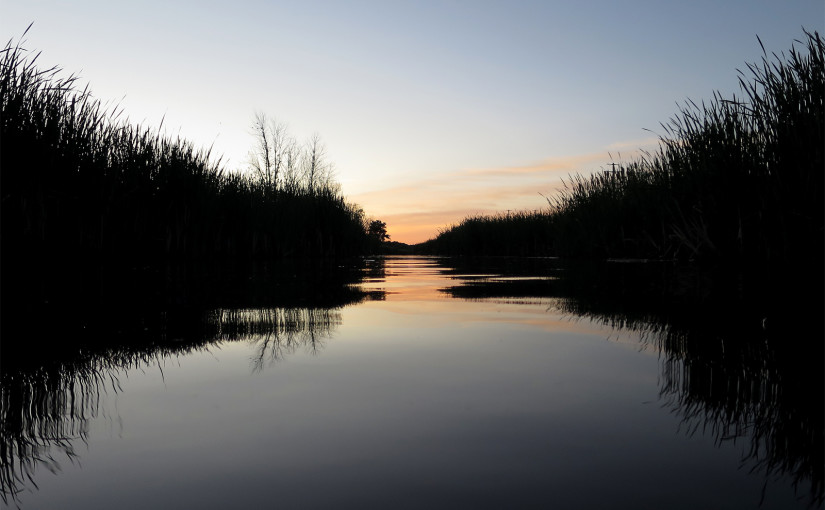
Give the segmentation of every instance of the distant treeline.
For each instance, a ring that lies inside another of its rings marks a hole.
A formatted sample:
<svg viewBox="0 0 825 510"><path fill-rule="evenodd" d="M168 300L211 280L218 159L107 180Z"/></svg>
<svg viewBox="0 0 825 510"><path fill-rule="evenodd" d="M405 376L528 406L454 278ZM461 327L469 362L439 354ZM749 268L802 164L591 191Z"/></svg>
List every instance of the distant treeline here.
<svg viewBox="0 0 825 510"><path fill-rule="evenodd" d="M825 241L823 195L825 191L823 153L825 142L825 54L820 34L805 32L805 52L792 47L788 55L765 55L760 64L751 64L740 75L741 96L725 100L718 92L709 103L688 102L666 126L658 151L607 172L572 177L558 195L548 198L548 210L467 218L418 248L424 252L455 255L552 255L573 258L635 258L686 259L724 263L764 265L803 264L821 271Z"/></svg>
<svg viewBox="0 0 825 510"><path fill-rule="evenodd" d="M40 69L36 64L37 57L9 41L0 54L0 122L2 126L0 160L2 270L4 297L27 298L14 292L34 293L27 297L49 299L36 287L48 285L43 274L71 274L90 267L115 266L120 269L136 269L182 263L190 268L224 265L242 267L283 258L346 257L363 253L369 245L363 210L346 201L326 166L321 165L318 141L293 155L307 159L297 170L273 180L273 174L229 172L206 151L196 149L190 142L161 135L158 131L119 119L119 112L94 99L87 89L76 89L76 76L62 77L58 68Z"/></svg>

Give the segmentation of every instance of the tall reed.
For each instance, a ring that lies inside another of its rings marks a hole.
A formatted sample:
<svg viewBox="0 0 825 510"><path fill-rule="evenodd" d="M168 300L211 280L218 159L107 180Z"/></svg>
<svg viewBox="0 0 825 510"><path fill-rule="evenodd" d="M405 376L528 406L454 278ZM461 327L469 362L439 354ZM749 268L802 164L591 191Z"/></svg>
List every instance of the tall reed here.
<svg viewBox="0 0 825 510"><path fill-rule="evenodd" d="M667 125L658 151L615 172L577 180L554 200L558 221L569 228L558 233L576 255L632 256L640 252L653 257L706 259L733 263L782 264L803 260L811 264L823 261L823 218L825 114L825 52L820 34L806 32L806 53L792 48L788 56L764 56L761 64L750 64L739 76L743 97L724 99L718 92L708 104L689 101ZM588 228L571 233L569 223L578 223Z"/></svg>
<svg viewBox="0 0 825 510"><path fill-rule="evenodd" d="M333 182L292 187L272 195L263 183L239 172L229 172L209 150L200 150L184 139L165 136L157 130L127 122L116 107L106 107L86 89L78 89L76 76L64 77L59 68L39 69L36 55L9 41L0 52L0 187L2 191L1 225L3 306L76 301L79 295L98 295L107 282L99 276L101 266L163 275L165 265L184 265L194 278L205 268L220 266L243 268L288 257L307 258L319 257L338 258L361 254L367 245L365 218L361 209L347 201Z"/></svg>
<svg viewBox="0 0 825 510"><path fill-rule="evenodd" d="M562 192L549 198L549 210L533 215L543 219L528 227L522 214L468 218L445 231L422 248L439 253L502 254L508 250L576 258L629 258L687 259L722 264L777 267L794 263L821 274L825 240L823 141L825 137L825 54L821 35L805 31L804 50L792 47L788 55L764 54L762 61L740 72L741 97L724 98L717 92L707 104L688 101L664 127L658 150L611 171L570 177ZM540 243L534 242L533 235L546 235L548 239Z"/></svg>

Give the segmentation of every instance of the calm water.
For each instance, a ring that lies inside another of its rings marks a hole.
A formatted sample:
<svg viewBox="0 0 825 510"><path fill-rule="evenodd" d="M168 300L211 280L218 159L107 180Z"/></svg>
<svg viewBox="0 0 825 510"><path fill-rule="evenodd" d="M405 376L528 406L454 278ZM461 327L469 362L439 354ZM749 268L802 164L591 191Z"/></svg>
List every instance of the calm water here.
<svg viewBox="0 0 825 510"><path fill-rule="evenodd" d="M367 298L339 308L297 307L216 310L204 337L195 341L173 338L157 348L125 349L96 354L48 373L29 372L3 384L3 485L9 507L106 509L151 508L728 508L807 508L812 479L822 476L811 448L821 448L822 427L784 421L779 411L788 407L770 361L759 361L751 379L741 379L753 360L729 370L692 349L691 334L625 314L609 316L561 297L550 274L499 273L453 268L438 259L400 257L372 262L360 284ZM795 440L783 435L782 428L804 429Z"/></svg>

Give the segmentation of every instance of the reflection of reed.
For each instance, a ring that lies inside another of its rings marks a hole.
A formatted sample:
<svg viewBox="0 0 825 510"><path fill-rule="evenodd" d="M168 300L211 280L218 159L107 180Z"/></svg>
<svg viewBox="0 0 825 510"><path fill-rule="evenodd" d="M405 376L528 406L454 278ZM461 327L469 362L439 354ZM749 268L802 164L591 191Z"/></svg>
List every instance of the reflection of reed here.
<svg viewBox="0 0 825 510"><path fill-rule="evenodd" d="M245 340L255 344L257 348L253 361L255 370L262 370L267 361L272 362L282 359L287 355L293 353L300 347L306 347L313 353L317 353L323 345L323 340L331 337L335 327L341 324L341 316L339 311L321 308L272 308L268 309L240 309L216 311L213 318L217 327L217 339L226 341Z"/></svg>
<svg viewBox="0 0 825 510"><path fill-rule="evenodd" d="M19 494L29 484L36 489L35 475L38 468L45 468L54 473L60 470L58 457L63 456L72 461L76 458L75 446L78 441L86 442L89 422L100 414L107 393L121 391L119 376L128 370L162 364L165 359L202 349L203 343L182 343L167 345L151 342L144 345L77 353L74 358L55 361L43 361L43 366L36 369L6 370L0 379L0 497L5 505L13 502L20 506Z"/></svg>
<svg viewBox="0 0 825 510"><path fill-rule="evenodd" d="M639 334L643 343L661 352L660 396L665 404L681 421L681 427L689 434L711 434L718 445L738 442L742 448L742 463L753 472L761 472L765 477L765 488L769 479L790 476L798 493L806 494L812 504L821 505L824 497L822 394L821 346L800 345L796 334L787 330L774 334L765 330L757 320L744 321L731 310L732 317L714 317L706 313L699 321L683 316L666 318L586 311L587 305L581 301L565 300L560 303L566 311Z"/></svg>
<svg viewBox="0 0 825 510"><path fill-rule="evenodd" d="M129 370L162 364L165 359L204 349L214 343L226 341L248 341L256 346L252 370L261 370L265 363L281 359L301 347L307 347L315 354L341 322L341 314L335 309L313 308L249 308L243 309L220 309L184 318L165 316L167 322L175 324L176 333L184 326L197 334L170 334L166 327L153 338L144 338L143 342L76 354L74 358L52 361L42 360L43 368L13 369L7 359L0 382L0 496L4 504L21 504L19 494L29 487L37 488L36 470L45 468L52 472L60 471L59 456L73 461L76 457L75 448L78 441L86 443L90 421L101 413L108 393L121 391L119 376ZM32 367L31 361L27 360L25 366Z"/></svg>
<svg viewBox="0 0 825 510"><path fill-rule="evenodd" d="M742 462L753 471L763 473L766 481L788 475L798 491L809 485L808 496L813 504L822 505L825 493L823 429L823 350L820 302L780 306L776 305L776 296L788 296L760 279L760 287L742 289L739 279L708 274L696 268L662 264L565 265L565 272L558 273L559 262L551 260L479 259L479 264L463 262L454 272L458 284L441 290L452 297L471 300L482 299L555 298L553 307L575 319L588 319L609 326L618 332L625 331L661 353L660 396L667 407L681 419L681 425L689 434L709 432L719 445L738 442L743 449ZM781 323L782 330L764 326ZM523 278L539 274L545 278Z"/></svg>
<svg viewBox="0 0 825 510"><path fill-rule="evenodd" d="M75 384L67 385L57 377L46 377L42 381L20 380L13 390L4 385L0 390L0 476L0 495L6 505L17 496L26 480L34 481L32 476L38 462L54 472L59 467L51 452L57 449L70 458L74 456L73 441L79 439L84 440L86 435L86 421L83 403L75 404ZM81 392L81 402L93 398L91 393ZM68 406L72 411L63 413Z"/></svg>
<svg viewBox="0 0 825 510"><path fill-rule="evenodd" d="M809 495L813 503L823 503L823 445L821 411L822 393L813 374L799 374L801 367L789 366L783 362L781 353L771 347L771 337L754 331L745 337L694 337L689 333L670 330L659 341L662 351L667 354L662 363L662 382L660 393L667 404L680 418L688 433L692 434L699 430L710 432L718 444L747 440L743 445L743 460L755 471L762 471L767 478L790 475L797 490L804 484L810 485ZM694 345L701 342L701 349ZM799 389L805 397L800 398Z"/></svg>
<svg viewBox="0 0 825 510"><path fill-rule="evenodd" d="M42 369L32 373L5 374L0 387L0 494L5 504L17 500L17 494L22 491L25 484L30 483L35 487L34 476L37 466L43 466L54 473L61 468L55 456L62 455L70 459L75 459L74 443L86 440L89 420L98 415L102 395L108 388L117 392L119 387L117 375L121 369L116 362L103 361L99 356L79 362L62 363L48 369Z"/></svg>
<svg viewBox="0 0 825 510"><path fill-rule="evenodd" d="M553 277L539 278L527 278L507 279L492 277L475 277L470 279L462 278L462 284L445 288L439 289L440 292L447 294L454 298L458 298L473 301L494 298L541 298L558 297L557 278Z"/></svg>

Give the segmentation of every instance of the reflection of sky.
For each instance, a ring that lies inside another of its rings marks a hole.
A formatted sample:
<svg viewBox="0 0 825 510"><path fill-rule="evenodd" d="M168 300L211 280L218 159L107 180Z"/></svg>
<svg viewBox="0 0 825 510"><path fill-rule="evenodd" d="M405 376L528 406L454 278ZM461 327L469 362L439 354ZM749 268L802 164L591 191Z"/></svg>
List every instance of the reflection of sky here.
<svg viewBox="0 0 825 510"><path fill-rule="evenodd" d="M415 330L342 328L319 356L298 352L264 372L249 375L249 352L240 344L222 347L218 352L187 357L165 371L165 381L150 373L151 385L132 374L117 399L122 428L99 422L79 467L66 465L64 474L47 478L28 500L48 508L53 501L84 508L103 508L115 501L120 508L195 506L201 508L250 507L277 502L279 506L393 506L399 499L413 507L441 504L445 507L535 503L543 505L549 496L558 504L582 508L601 508L606 498L676 508L698 507L723 481L734 489L759 493L742 470L737 470L737 453L721 452L702 439L674 442L674 420L654 404L657 395L655 359L616 348L591 335L570 333L550 335L529 329L472 324L457 328L430 322L426 312L418 318L429 326ZM644 492L637 484L644 473Z"/></svg>
<svg viewBox="0 0 825 510"><path fill-rule="evenodd" d="M35 22L26 46L43 52L40 61L45 66L57 64L89 81L97 97L120 104L128 118L155 127L163 120L168 131L225 155L231 168L241 167L252 143L248 128L254 111L261 110L288 123L294 135L304 140L316 130L327 144L345 192L363 206L368 214L386 218L394 240L422 241L469 213L545 206L539 192L547 194L568 172L597 170L609 162L608 152L629 156L666 122L685 98L709 99L713 90L736 91L737 69L760 58L759 35L769 51L787 51L803 27L824 31L825 9L820 1L611 2L394 2L360 1L264 2L249 0L229 2L115 2L5 1L0 27L3 41L18 37L29 23ZM527 176L523 169L542 169Z"/></svg>
<svg viewBox="0 0 825 510"><path fill-rule="evenodd" d="M443 268L437 265L433 259L416 258L389 259L386 279L368 282L364 287L386 290L386 300L366 302L362 306L345 308L344 327L348 330L361 330L365 332L379 328L397 329L448 328L457 333L476 326L496 328L497 323L507 329L515 324L549 333L569 333L593 335L624 341L626 335L615 331L607 325L575 317L560 311L560 300L556 298L489 298L481 300L453 299L442 290L447 287L459 285L467 279L489 278L495 275L477 274L446 275ZM544 277L496 277L498 281L530 280L543 279ZM634 339L628 342L638 349L640 344ZM422 315L426 315L426 320L422 320Z"/></svg>
<svg viewBox="0 0 825 510"><path fill-rule="evenodd" d="M525 506L571 508L712 508L753 507L759 500L762 480L740 469L738 448L717 448L711 436L678 434L676 419L658 404L659 360L606 340L612 331L594 323L561 318L543 303L498 300L470 301L451 299L437 290L454 282L435 267L403 261L386 263L387 286L395 290L383 301L368 301L341 309L341 322L320 351L300 347L264 370L255 370L256 343L224 343L121 376L121 391L112 394L118 421L104 418L93 423L87 450L76 465L66 464L58 476L38 476L39 490L23 498L33 508L333 508L505 508ZM770 487L764 508L788 508L784 489Z"/></svg>

